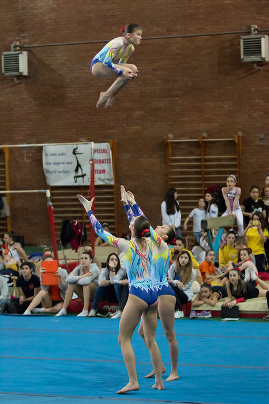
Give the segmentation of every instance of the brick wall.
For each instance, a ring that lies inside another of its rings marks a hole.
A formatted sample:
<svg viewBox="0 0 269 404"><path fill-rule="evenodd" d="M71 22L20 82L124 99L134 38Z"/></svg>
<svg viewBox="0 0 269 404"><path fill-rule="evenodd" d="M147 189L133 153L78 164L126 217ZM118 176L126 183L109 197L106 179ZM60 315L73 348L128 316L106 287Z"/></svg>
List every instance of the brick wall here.
<svg viewBox="0 0 269 404"><path fill-rule="evenodd" d="M144 40L131 59L139 68L138 78L125 87L116 100L112 109L96 109L95 105L100 92L111 84L111 80L103 80L93 77L89 72L89 61L100 49L103 44L34 48L29 53L29 77L16 84L12 78L1 77L0 131L1 143L18 143L69 142L85 140L100 142L117 139L117 181L133 191L154 225L160 222L160 204L168 186L165 138L170 133L176 138L198 138L205 132L209 138L230 137L242 132L242 179L243 197L247 196L249 186L254 183L263 186L265 173L269 171L268 157L269 101L268 63L263 70L253 71L253 64L240 62L240 35L229 35L159 40ZM20 41L26 44L39 44L110 39L119 35L121 26L129 22L136 22L142 25L144 37L212 32L236 31L248 29L251 24L256 24L262 29L269 29L265 14L268 0L255 1L233 0L209 0L205 2L192 0L140 1L126 4L118 0L111 2L78 0L71 2L60 0L44 1L16 1L2 0L0 14L1 51L8 51L12 42ZM12 196L12 227L16 233L25 235L26 243L47 242L49 238L45 198L40 195ZM10 177L12 189L46 188L41 162L41 149L10 149ZM120 232L126 231L124 212L120 209ZM259 143L259 134L265 134L265 143Z"/></svg>

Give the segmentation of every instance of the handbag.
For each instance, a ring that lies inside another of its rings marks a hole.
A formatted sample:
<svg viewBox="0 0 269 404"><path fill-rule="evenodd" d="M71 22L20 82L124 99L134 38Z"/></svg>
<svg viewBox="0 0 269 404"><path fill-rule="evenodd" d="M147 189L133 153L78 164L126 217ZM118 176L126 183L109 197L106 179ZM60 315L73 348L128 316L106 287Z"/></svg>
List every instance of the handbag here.
<svg viewBox="0 0 269 404"><path fill-rule="evenodd" d="M231 308L227 307L221 307L221 317L224 318L238 318L239 316L239 307L235 305L235 306Z"/></svg>

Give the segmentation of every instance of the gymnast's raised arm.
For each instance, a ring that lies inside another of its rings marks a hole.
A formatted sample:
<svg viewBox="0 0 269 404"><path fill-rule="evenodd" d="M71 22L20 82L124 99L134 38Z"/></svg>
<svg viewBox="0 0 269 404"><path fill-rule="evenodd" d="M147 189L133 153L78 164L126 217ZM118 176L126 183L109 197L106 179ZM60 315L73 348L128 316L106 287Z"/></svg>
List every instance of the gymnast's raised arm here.
<svg viewBox="0 0 269 404"><path fill-rule="evenodd" d="M110 233L104 230L103 228L97 219L94 215L91 209L93 204L94 198L93 198L89 201L81 195L77 195L78 198L81 203L84 207L87 213L91 223L97 235L103 239L106 242L112 246L118 247L121 251L121 252L126 253L128 249L129 245L129 241L121 238L118 238L114 236Z"/></svg>

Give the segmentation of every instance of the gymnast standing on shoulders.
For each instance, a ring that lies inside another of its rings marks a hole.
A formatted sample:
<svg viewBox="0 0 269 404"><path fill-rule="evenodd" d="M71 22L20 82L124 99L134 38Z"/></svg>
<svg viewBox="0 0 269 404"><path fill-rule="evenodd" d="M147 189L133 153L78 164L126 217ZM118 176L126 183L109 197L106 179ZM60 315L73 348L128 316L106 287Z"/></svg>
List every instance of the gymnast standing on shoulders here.
<svg viewBox="0 0 269 404"><path fill-rule="evenodd" d="M133 23L122 27L122 31L123 35L112 40L103 47L99 53L94 56L90 68L93 75L102 78L117 78L111 86L106 92L101 92L99 99L96 105L97 108L105 105L105 107L111 107L113 103L115 95L131 80L137 78L138 70L136 66L132 64L127 64L127 61L134 51L134 45L139 45L142 38L142 28L138 25Z"/></svg>

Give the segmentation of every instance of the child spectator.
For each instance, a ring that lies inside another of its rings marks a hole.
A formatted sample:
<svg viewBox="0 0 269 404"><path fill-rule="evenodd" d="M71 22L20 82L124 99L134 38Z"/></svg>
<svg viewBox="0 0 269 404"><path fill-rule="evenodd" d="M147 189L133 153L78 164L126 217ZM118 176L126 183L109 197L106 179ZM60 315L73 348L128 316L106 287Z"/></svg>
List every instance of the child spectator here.
<svg viewBox="0 0 269 404"><path fill-rule="evenodd" d="M192 285L196 277L196 271L192 267L192 261L189 252L185 250L179 255L177 260L173 263L169 269L168 276L168 282L175 292L176 299L175 312L175 318L178 319L184 317L184 313L182 310L182 305L192 300L193 294Z"/></svg>
<svg viewBox="0 0 269 404"><path fill-rule="evenodd" d="M96 314L99 301L103 298L110 302L117 302L120 304L122 296L122 281L125 276L126 278L126 272L125 268L121 268L120 259L116 253L112 253L108 255L106 263L106 268L103 268L98 280L98 286L94 298L89 317L94 317ZM121 311L117 317L118 319L121 315Z"/></svg>
<svg viewBox="0 0 269 404"><path fill-rule="evenodd" d="M192 307L194 308L202 306L204 303L208 304L213 307L217 302L220 298L224 298L227 297L227 290L225 286L214 286L212 287L210 283L203 283L200 291L197 295L195 299L192 303Z"/></svg>
<svg viewBox="0 0 269 404"><path fill-rule="evenodd" d="M197 261L199 265L205 260L205 255L206 251L199 245L195 236L193 235L188 235L186 238L186 246L187 250L191 251L196 261Z"/></svg>
<svg viewBox="0 0 269 404"><path fill-rule="evenodd" d="M213 250L209 250L206 252L205 261L202 262L199 267L201 274L203 283L205 281L213 281L214 279L214 275L216 274L216 270L213 264L214 258L215 258L215 254Z"/></svg>
<svg viewBox="0 0 269 404"><path fill-rule="evenodd" d="M258 278L255 274L254 270L251 271L251 279L256 282L260 285L261 289L259 289L254 286L249 282L245 282L240 279L240 271L235 268L230 270L229 275L229 280L226 284L228 298L224 301L223 306L231 308L235 306L238 303L246 301L248 299L259 297L266 297L266 293L267 293L269 289L269 285L263 281Z"/></svg>
<svg viewBox="0 0 269 404"><path fill-rule="evenodd" d="M227 239L227 243L224 247L219 249L218 254L219 252L219 267L222 272L226 271L229 263L229 261L236 262L237 262L238 256L238 252L235 248L235 233L233 230L228 232Z"/></svg>
<svg viewBox="0 0 269 404"><path fill-rule="evenodd" d="M201 220L205 219L205 202L204 198L200 198L198 202L198 208L193 209L189 215L185 220L183 227L183 230L186 231L187 229L187 224L191 217L192 219L193 217L193 232L196 238L198 243L199 243L201 236L202 238Z"/></svg>
<svg viewBox="0 0 269 404"><path fill-rule="evenodd" d="M266 258L264 244L269 237L269 235L264 218L262 213L257 211L257 212L253 213L251 219L248 224L247 228L244 231L242 235L247 237L247 245L252 251L255 257L256 266L259 272L264 272L267 261Z"/></svg>
<svg viewBox="0 0 269 404"><path fill-rule="evenodd" d="M235 249L237 250L238 254L238 258L237 262L240 262L240 250L247 248L247 242L245 238L241 236L237 236L235 240ZM254 265L256 265L256 263L255 258L253 253L251 251L250 258Z"/></svg>
<svg viewBox="0 0 269 404"><path fill-rule="evenodd" d="M192 253L188 250L185 247L183 239L179 237L176 238L176 243L171 251L172 256L171 263L172 263L177 260L179 255L184 251L187 251L189 254L191 258L192 262L192 267L196 270L197 276L196 275L196 280L199 284L200 285L202 284L202 280L199 268L199 264L196 260Z"/></svg>
<svg viewBox="0 0 269 404"><path fill-rule="evenodd" d="M24 262L21 266L21 275L18 279L16 283L19 293L19 299L12 299L9 306L9 311L13 313L23 314L30 304L34 298L40 291L40 280L38 276L32 273L32 266L30 262Z"/></svg>
<svg viewBox="0 0 269 404"><path fill-rule="evenodd" d="M218 207L215 201L214 193L206 192L205 197L205 201L206 205L205 208L205 217L206 219L219 217L218 216Z"/></svg>
<svg viewBox="0 0 269 404"><path fill-rule="evenodd" d="M264 203L259 197L260 191L258 186L254 185L250 187L250 196L243 201L242 205L242 209L245 221L245 226L247 226L254 212L261 212L263 215L265 219L266 215L266 211Z"/></svg>
<svg viewBox="0 0 269 404"><path fill-rule="evenodd" d="M206 251L209 251L210 249L209 243L208 240L208 236L206 231L202 230L202 238L201 236L200 241L199 243L201 247L202 248Z"/></svg>
<svg viewBox="0 0 269 404"><path fill-rule="evenodd" d="M68 285L63 304L61 310L55 315L58 316L66 315L68 306L72 298L74 291L80 299L84 301L82 312L78 316L84 317L88 316L89 312L89 307L91 295L95 294L98 283L98 279L100 274L100 270L97 265L93 261L93 255L92 251L82 252L80 259L80 263L69 275L66 280L66 282Z"/></svg>
<svg viewBox="0 0 269 404"><path fill-rule="evenodd" d="M20 265L20 261L21 257L26 263L28 260L28 258L26 254L20 244L15 241L16 237L13 231L4 234L3 241L4 241L4 245L2 248L2 255L8 259L12 258L13 259L15 260L15 263Z"/></svg>
<svg viewBox="0 0 269 404"><path fill-rule="evenodd" d="M226 187L222 187L222 192L225 202L227 210L226 210L222 216L224 216L231 215L235 217L237 222L239 236L242 233L244 228L243 223L243 216L241 208L239 204L240 194L241 196L241 190L240 188L236 186L237 180L235 175L231 175L227 177L226 183Z"/></svg>
<svg viewBox="0 0 269 404"><path fill-rule="evenodd" d="M9 296L7 280L4 276L0 276L0 313L3 313L6 309L7 306L9 302Z"/></svg>
<svg viewBox="0 0 269 404"><path fill-rule="evenodd" d="M239 269L241 275L243 275L245 275L245 278L242 276L241 279L243 279L244 278L245 282L246 282L250 281L249 270L253 271L253 269L255 273L258 277L258 272L257 268L251 259L251 249L247 248L242 248L240 251L240 262L236 264L236 267L233 262L229 262L228 270L235 268Z"/></svg>
<svg viewBox="0 0 269 404"><path fill-rule="evenodd" d="M181 232L180 228L181 222L181 215L179 202L177 200L178 194L175 188L169 188L166 195L165 199L162 203L161 206L162 224L164 225L168 225L172 227L176 233L176 237L181 237Z"/></svg>
<svg viewBox="0 0 269 404"><path fill-rule="evenodd" d="M37 295L34 298L28 307L22 315L31 315L31 311L36 312L56 313L62 308L66 290L67 288L66 279L68 275L66 270L59 267L57 272L55 272L55 276L59 277L59 285L42 285L41 281L41 289ZM47 261L52 261L53 257L49 255L42 260ZM42 308L36 308L42 301ZM40 271L43 271L42 267Z"/></svg>

